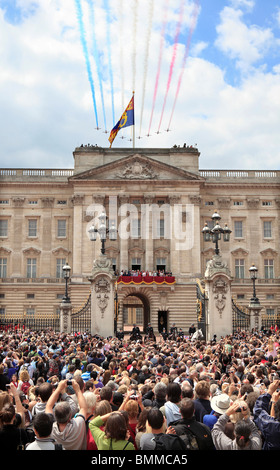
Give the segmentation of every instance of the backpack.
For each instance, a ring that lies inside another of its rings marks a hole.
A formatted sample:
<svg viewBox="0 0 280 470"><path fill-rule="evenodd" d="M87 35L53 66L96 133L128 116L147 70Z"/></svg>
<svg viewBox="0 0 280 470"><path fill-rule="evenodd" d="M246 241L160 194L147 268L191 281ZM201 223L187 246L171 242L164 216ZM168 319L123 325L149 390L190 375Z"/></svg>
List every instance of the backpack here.
<svg viewBox="0 0 280 470"><path fill-rule="evenodd" d="M21 390L26 396L28 393L28 391L31 385L28 381L27 382L23 382L22 387L21 385Z"/></svg>
<svg viewBox="0 0 280 470"><path fill-rule="evenodd" d="M189 450L199 450L198 442L196 436L192 433L193 432L189 430L185 432L187 433L181 434L180 433L180 438L182 439L186 446L186 449Z"/></svg>
<svg viewBox="0 0 280 470"><path fill-rule="evenodd" d="M178 436L173 434L159 434L154 436L153 440L155 441L155 450L159 450L163 451L166 450L170 451L175 450L180 450L184 451L187 450L186 444L185 443L182 438Z"/></svg>

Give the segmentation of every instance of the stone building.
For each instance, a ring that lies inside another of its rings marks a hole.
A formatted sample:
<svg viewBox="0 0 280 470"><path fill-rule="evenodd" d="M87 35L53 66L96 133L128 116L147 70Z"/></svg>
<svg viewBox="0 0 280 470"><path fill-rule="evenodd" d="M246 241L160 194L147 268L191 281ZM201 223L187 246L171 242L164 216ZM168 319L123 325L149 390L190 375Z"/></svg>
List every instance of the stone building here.
<svg viewBox="0 0 280 470"><path fill-rule="evenodd" d="M203 241L202 230L206 222L211 227L213 214L216 210L221 216L221 225L227 224L231 231L230 242L219 241L220 251L231 272L233 298L243 308L248 306L252 293L252 284L248 270L253 263L258 267L257 293L262 306L262 316L276 322L280 313L280 272L279 249L280 171L203 170L199 168L199 152L196 148L175 146L171 148L105 148L81 145L73 151L74 164L72 169L0 169L0 317L19 318L31 316L50 317L58 312L65 288L62 267L67 262L71 266L70 295L74 311L78 310L87 300L90 290L89 278L94 260L100 254L101 244L99 237L94 243L90 240L88 230L102 209L106 211L109 229L112 224L118 231L117 240L107 238L105 245L106 254L118 275L125 271L166 272L169 276L149 282L134 282L133 278L116 281L119 308L118 325L130 328L134 322L144 326L150 321L156 331L163 326L169 328L174 322L185 331L196 321L196 279L203 279L207 262L214 254L214 244Z"/></svg>

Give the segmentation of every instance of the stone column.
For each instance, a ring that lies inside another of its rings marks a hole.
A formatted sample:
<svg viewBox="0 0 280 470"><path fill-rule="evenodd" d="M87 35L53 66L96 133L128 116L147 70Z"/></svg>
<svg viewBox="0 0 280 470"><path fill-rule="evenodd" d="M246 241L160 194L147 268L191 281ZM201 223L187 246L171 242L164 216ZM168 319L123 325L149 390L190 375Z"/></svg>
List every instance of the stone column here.
<svg viewBox="0 0 280 470"><path fill-rule="evenodd" d="M82 245L83 235L82 231L83 227L83 207L84 195L77 194L72 197L72 202L74 206L73 217L73 245L74 249L73 254L73 271L72 278L75 280L82 279Z"/></svg>
<svg viewBox="0 0 280 470"><path fill-rule="evenodd" d="M171 271L175 277L180 274L180 249L181 243L177 237L177 230L178 228L176 222L176 217L178 217L178 213L174 207L175 205L180 203L181 199L181 195L174 195L169 197L170 207L171 211L170 224L171 222L170 233L171 238L170 241L170 263Z"/></svg>
<svg viewBox="0 0 280 470"><path fill-rule="evenodd" d="M207 267L205 273L205 290L208 300L208 308L206 321L207 327L207 336L206 340L211 340L214 334L217 334L217 339L232 334L232 313L231 290L231 285L232 279L226 263L222 259L220 255L214 255L212 259L207 263Z"/></svg>
<svg viewBox="0 0 280 470"><path fill-rule="evenodd" d="M11 232L11 237L13 245L13 249L11 257L11 270L10 277L21 277L22 275L26 276L26 266L23 265L22 254L21 250L22 246L22 241L25 237L23 223L24 223L23 210L23 206L25 199L24 197L14 197L13 200L13 206L14 208L12 217L7 224L14 223Z"/></svg>
<svg viewBox="0 0 280 470"><path fill-rule="evenodd" d="M56 226L52 227L52 224L57 224L56 218L52 218L52 211L54 204L54 198L50 197L42 197L41 200L43 209L42 213L41 226L42 250L40 263L41 267L40 275L43 277L50 277L52 274L52 270L50 253L52 245L52 234L56 232L57 228Z"/></svg>
<svg viewBox="0 0 280 470"><path fill-rule="evenodd" d="M63 332L67 333L71 333L71 322L72 304L69 302L62 302L60 305L60 331Z"/></svg>
<svg viewBox="0 0 280 470"><path fill-rule="evenodd" d="M262 310L262 306L258 302L254 302L252 299L248 307L248 308L250 312L250 330L260 330L261 326L260 311Z"/></svg>
<svg viewBox="0 0 280 470"><path fill-rule="evenodd" d="M145 238L145 262L144 267L143 265L144 270L153 271L154 267L153 233L152 212L152 208L148 207L153 204L155 196L154 194L146 194L144 196L145 212L142 214L141 212L141 230L145 235L144 240ZM148 224L143 227L143 223Z"/></svg>
<svg viewBox="0 0 280 470"><path fill-rule="evenodd" d="M111 260L106 257L106 255L101 255L98 259L94 261L94 265L92 271L92 275L88 278L91 283L91 335L99 335L103 337L114 336L114 305L115 285L116 279L112 266Z"/></svg>
<svg viewBox="0 0 280 470"><path fill-rule="evenodd" d="M191 269L189 270L193 273L201 273L201 255L200 240L201 236L200 219L200 211L201 197L198 195L190 195L189 197L192 207L193 205L193 210L189 209L189 214L186 214L191 218L191 222L192 223L188 224L190 231L190 246L193 247L189 250L190 254L190 263Z"/></svg>
<svg viewBox="0 0 280 470"><path fill-rule="evenodd" d="M129 268L128 263L128 239L125 233L124 234L124 230L126 226L125 221L128 217L126 211L125 213L125 205L130 203L129 202L129 196L127 195L119 195L118 200L119 198L119 205L120 203L119 209L120 219L121 219L119 227L119 232L120 254L120 263L119 270L126 270ZM124 207L121 208L121 206L124 206Z"/></svg>

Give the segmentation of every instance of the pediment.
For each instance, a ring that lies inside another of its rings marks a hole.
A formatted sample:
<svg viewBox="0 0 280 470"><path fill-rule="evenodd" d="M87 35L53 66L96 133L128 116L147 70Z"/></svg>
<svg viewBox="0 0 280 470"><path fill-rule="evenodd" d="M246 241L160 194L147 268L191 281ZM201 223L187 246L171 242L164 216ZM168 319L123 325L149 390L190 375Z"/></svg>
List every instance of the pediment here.
<svg viewBox="0 0 280 470"><path fill-rule="evenodd" d="M166 163L161 162L150 157L138 154L132 154L132 155L119 159L113 162L108 163L77 174L69 178L71 181L92 180L105 180L112 181L120 180L124 181L143 180L153 181L162 180L177 180L202 181L205 179L200 176L180 168L175 167Z"/></svg>

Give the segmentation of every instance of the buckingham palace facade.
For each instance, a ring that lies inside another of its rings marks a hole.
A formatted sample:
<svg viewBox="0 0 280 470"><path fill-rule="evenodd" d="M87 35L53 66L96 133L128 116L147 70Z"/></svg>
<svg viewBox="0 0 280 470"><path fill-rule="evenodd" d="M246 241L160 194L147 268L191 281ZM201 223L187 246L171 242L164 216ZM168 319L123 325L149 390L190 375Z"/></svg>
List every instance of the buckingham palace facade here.
<svg viewBox="0 0 280 470"><path fill-rule="evenodd" d="M204 170L199 168L199 152L197 148L182 146L167 148L104 148L82 144L73 151L73 169L0 169L0 318L49 317L56 315L65 292L65 282L62 269L66 262L71 266L71 275L68 287L73 310L78 311L88 299L90 288L89 279L94 261L99 255L102 245L99 238L92 242L89 236L89 229L100 213L105 211L109 228L113 225L118 233L115 238L108 237L104 244L106 256L111 259L116 276L116 288L118 299L118 327L130 327L134 322L144 326L149 322L158 331L161 322L169 329L173 322L186 331L197 319L197 280L203 281L207 261L211 259L215 251L215 244L205 242L201 231L206 224L211 228L213 212L217 212L221 218L220 224L229 226L231 232L229 242L219 240L219 250L231 272L233 299L240 307L246 309L252 295L252 284L248 270L253 263L259 269L255 287L262 307L262 317L274 323L280 317L280 261L279 256L280 212L280 171L232 170Z"/></svg>

